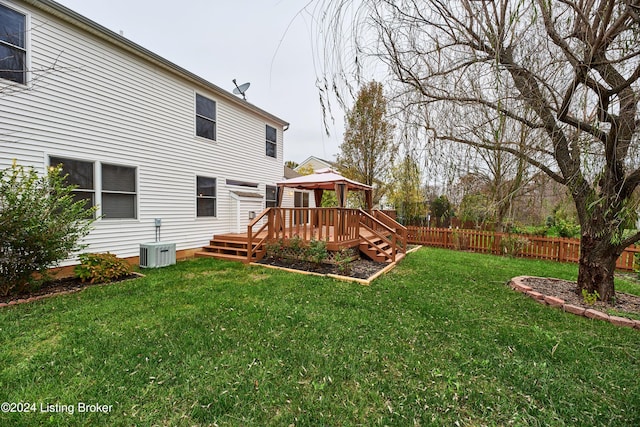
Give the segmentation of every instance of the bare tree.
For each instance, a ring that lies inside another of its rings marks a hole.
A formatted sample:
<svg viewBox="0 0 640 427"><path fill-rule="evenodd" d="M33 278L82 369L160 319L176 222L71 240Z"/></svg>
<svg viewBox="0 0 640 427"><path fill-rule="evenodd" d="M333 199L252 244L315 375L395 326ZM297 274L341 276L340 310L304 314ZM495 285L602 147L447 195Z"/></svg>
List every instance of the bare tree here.
<svg viewBox="0 0 640 427"><path fill-rule="evenodd" d="M469 175L476 178L487 203L486 209L486 217L491 219L498 231L503 231L505 218L509 216L512 206L516 200L524 194L533 169L523 158L499 149L502 145L515 146L521 151L535 157L535 152L529 149L533 133L530 129L518 122L509 121L504 114L491 115L487 109L481 109L478 113L482 114L481 120L482 126L474 126L468 130L469 139L474 139L482 145L490 145L496 149L488 149L481 146L467 145L470 154L474 159L470 167ZM468 120L476 124L477 120Z"/></svg>
<svg viewBox="0 0 640 427"><path fill-rule="evenodd" d="M342 174L349 178L357 180L373 187L373 201L374 205L379 203L386 190L387 177L391 169L395 151L395 145L393 139L393 125L389 120L387 114L387 101L384 96L382 84L378 82L372 81L363 86L359 91L354 106L346 113L346 118L344 140L340 147L340 152L337 157L337 163Z"/></svg>
<svg viewBox="0 0 640 427"><path fill-rule="evenodd" d="M386 63L400 90L412 93L417 104L428 107L429 125L437 140L508 153L541 170L554 180L568 188L573 198L581 227L581 252L579 264L578 289L599 293L601 299L610 300L614 295L613 277L616 260L625 247L640 240L640 233L624 236L624 224L638 207L632 196L640 181L638 130L638 111L640 67L640 0L497 0L493 1L449 0L364 0L356 5L347 0L327 0L322 23L333 34L327 41L334 53L341 46L342 59L351 57L358 66L336 73L337 79L351 71L361 72L367 59L376 58ZM532 133L524 151L521 141L506 141L500 144L479 139L467 129L488 126L482 116L498 118L527 127ZM451 119L466 114L469 121L461 123ZM345 41L340 37L348 22L350 30ZM348 54L344 54L344 46L354 47Z"/></svg>

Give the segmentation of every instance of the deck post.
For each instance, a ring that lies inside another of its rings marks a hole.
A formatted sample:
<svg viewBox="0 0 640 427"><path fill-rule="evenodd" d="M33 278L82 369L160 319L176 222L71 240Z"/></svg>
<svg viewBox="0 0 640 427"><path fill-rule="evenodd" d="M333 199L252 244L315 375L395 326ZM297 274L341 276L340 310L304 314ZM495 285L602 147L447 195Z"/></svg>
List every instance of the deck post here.
<svg viewBox="0 0 640 427"><path fill-rule="evenodd" d="M250 223L247 227L247 262L250 263L252 259L253 255L253 235L252 226Z"/></svg>
<svg viewBox="0 0 640 427"><path fill-rule="evenodd" d="M274 238L275 215L274 209L271 209L268 214L268 215L267 219L268 223L267 231L268 241L272 241ZM279 209L281 208L277 208L275 209Z"/></svg>

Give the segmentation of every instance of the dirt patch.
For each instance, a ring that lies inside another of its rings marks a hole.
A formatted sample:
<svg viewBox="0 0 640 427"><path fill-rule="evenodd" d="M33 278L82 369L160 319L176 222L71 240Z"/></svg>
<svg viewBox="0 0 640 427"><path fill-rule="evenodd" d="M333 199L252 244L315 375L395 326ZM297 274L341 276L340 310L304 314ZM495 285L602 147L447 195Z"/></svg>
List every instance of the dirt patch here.
<svg viewBox="0 0 640 427"><path fill-rule="evenodd" d="M605 312L612 309L621 312L633 313L640 316L640 296L632 295L620 292L615 292L615 303L606 303L599 300L592 305L586 304L582 295L577 292L577 286L576 282L551 278L528 277L523 280L524 285L530 286L535 291L545 295L559 298L564 300L566 304L570 304L588 309L593 309Z"/></svg>

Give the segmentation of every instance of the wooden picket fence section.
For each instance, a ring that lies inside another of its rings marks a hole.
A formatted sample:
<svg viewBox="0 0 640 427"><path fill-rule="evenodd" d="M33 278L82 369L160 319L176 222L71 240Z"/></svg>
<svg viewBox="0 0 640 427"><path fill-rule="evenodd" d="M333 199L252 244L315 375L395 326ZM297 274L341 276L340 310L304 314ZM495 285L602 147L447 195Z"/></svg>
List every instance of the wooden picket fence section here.
<svg viewBox="0 0 640 427"><path fill-rule="evenodd" d="M490 253L499 255L504 254L504 249L501 243L504 238L519 238L527 239L529 243L516 256L537 259L550 260L562 262L579 262L580 243L578 239L558 238L551 238L538 236L522 235L465 229L434 228L407 226L407 243L460 250L467 250L477 252ZM617 262L616 267L621 270L632 271L638 266L634 256L636 253L640 253L640 247L630 246L622 253Z"/></svg>

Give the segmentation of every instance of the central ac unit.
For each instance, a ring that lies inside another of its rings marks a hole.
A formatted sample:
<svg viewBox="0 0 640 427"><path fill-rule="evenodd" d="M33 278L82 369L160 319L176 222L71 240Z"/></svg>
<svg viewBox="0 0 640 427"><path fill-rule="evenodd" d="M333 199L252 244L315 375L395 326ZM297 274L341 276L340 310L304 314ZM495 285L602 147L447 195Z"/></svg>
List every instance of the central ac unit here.
<svg viewBox="0 0 640 427"><path fill-rule="evenodd" d="M176 243L153 242L153 243L140 244L140 251L139 264L141 268L156 268L176 264Z"/></svg>

